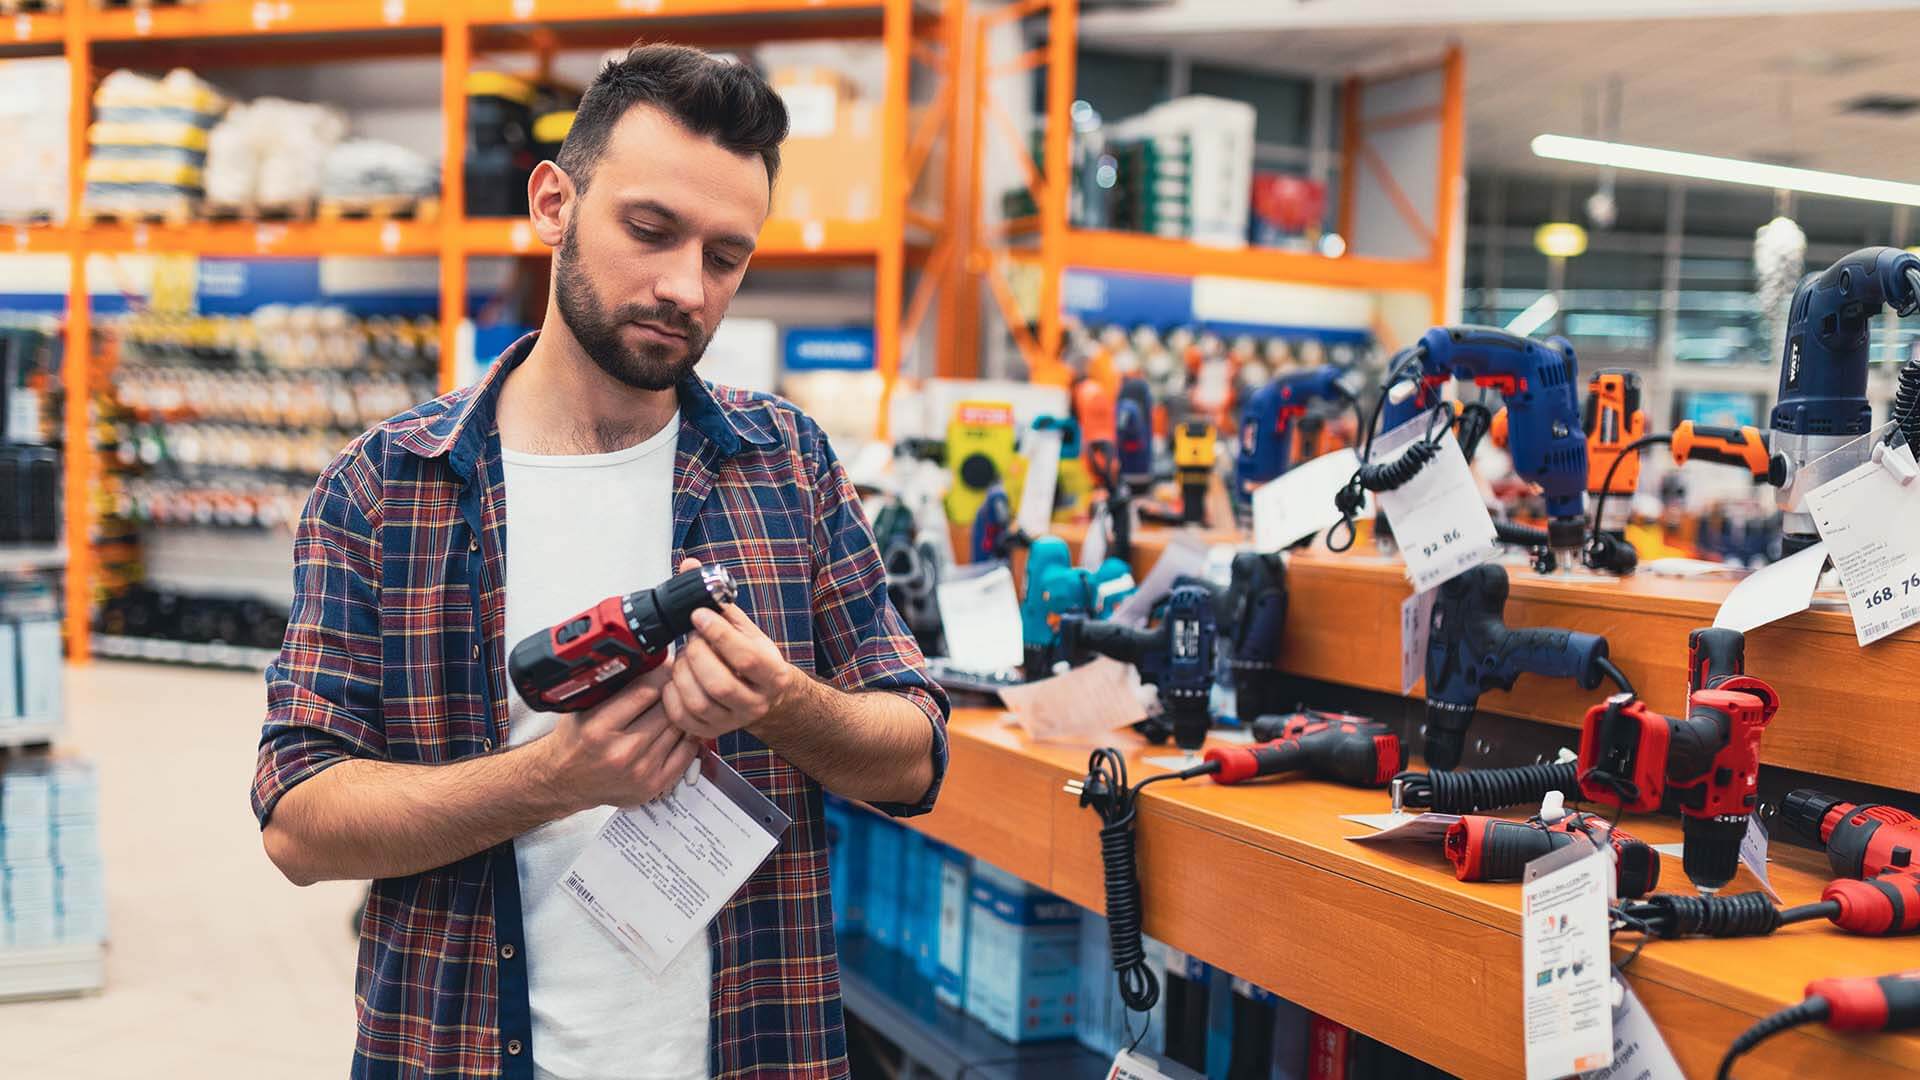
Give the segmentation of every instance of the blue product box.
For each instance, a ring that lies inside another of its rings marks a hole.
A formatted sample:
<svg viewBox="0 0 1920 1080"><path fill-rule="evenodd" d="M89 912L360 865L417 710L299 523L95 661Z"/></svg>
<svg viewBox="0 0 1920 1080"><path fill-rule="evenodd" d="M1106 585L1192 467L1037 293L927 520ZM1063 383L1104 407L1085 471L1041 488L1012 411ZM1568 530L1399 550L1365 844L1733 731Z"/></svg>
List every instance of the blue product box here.
<svg viewBox="0 0 1920 1080"><path fill-rule="evenodd" d="M851 898L848 882L851 860L847 847L849 828L847 820L850 809L841 800L830 794L823 799L823 815L829 872L830 899L836 936L846 937L848 904Z"/></svg>
<svg viewBox="0 0 1920 1080"><path fill-rule="evenodd" d="M1209 984L1206 1071L1209 1080L1227 1080L1232 1055L1234 1022L1234 1002L1233 977L1223 970L1216 968L1211 971Z"/></svg>
<svg viewBox="0 0 1920 1080"><path fill-rule="evenodd" d="M1274 1036L1269 1080L1309 1080L1309 1057L1311 1012L1303 1007L1281 998L1275 998Z"/></svg>
<svg viewBox="0 0 1920 1080"><path fill-rule="evenodd" d="M841 802L844 813L841 847L836 856L839 860L841 879L833 885L838 890L836 907L844 924L844 933L851 935L865 934L869 894L867 869L870 853L869 839L876 820L873 815L855 806Z"/></svg>
<svg viewBox="0 0 1920 1080"><path fill-rule="evenodd" d="M1078 910L1073 904L989 865L976 860L971 888L966 1010L991 1031L1012 1043L1072 1037L1077 1023L1079 928Z"/></svg>
<svg viewBox="0 0 1920 1080"><path fill-rule="evenodd" d="M916 870L918 882L917 900L913 909L917 940L914 956L915 973L928 984L937 983L939 970L943 867L947 845L922 836L923 851Z"/></svg>
<svg viewBox="0 0 1920 1080"><path fill-rule="evenodd" d="M59 622L51 619L19 623L18 630L20 715L38 721L59 720L63 715L61 704L61 685L63 670Z"/></svg>
<svg viewBox="0 0 1920 1080"><path fill-rule="evenodd" d="M1079 1011L1075 1033L1077 1041L1088 1050L1102 1057L1109 1057L1116 1054L1121 1044L1118 1032L1124 1021L1118 1014L1124 1007L1118 996L1112 964L1108 920L1092 911L1082 910L1080 916L1079 967Z"/></svg>
<svg viewBox="0 0 1920 1080"><path fill-rule="evenodd" d="M938 1001L957 1009L965 1006L969 939L973 859L962 851L943 845L940 851L939 869L938 942L936 953L935 997Z"/></svg>
<svg viewBox="0 0 1920 1080"><path fill-rule="evenodd" d="M869 823L867 859L867 902L865 914L865 932L869 939L886 948L898 950L900 946L900 896L905 830L890 820L875 818Z"/></svg>
<svg viewBox="0 0 1920 1080"><path fill-rule="evenodd" d="M923 893L921 886L921 870L925 855L925 841L916 830L901 828L901 864L897 924L898 949L911 965L917 963L922 933L919 918Z"/></svg>
<svg viewBox="0 0 1920 1080"><path fill-rule="evenodd" d="M0 723L20 717L19 669L17 661L18 651L16 623L0 621Z"/></svg>

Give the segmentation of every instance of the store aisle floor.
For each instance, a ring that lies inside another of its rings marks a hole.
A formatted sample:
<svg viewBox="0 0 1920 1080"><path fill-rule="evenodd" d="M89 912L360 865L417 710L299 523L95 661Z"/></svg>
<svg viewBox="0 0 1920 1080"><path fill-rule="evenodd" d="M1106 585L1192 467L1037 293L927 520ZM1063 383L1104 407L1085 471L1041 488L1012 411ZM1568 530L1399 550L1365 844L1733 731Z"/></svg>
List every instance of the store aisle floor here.
<svg viewBox="0 0 1920 1080"><path fill-rule="evenodd" d="M363 890L357 883L329 883L301 890L284 881L263 855L247 797L265 696L258 674L202 671L144 664L98 663L69 671L69 731L59 748L91 757L100 766L102 834L111 936L104 993L77 999L0 1005L0 1077L28 1080L121 1080L126 1077L299 1080L345 1076L353 1034L352 982L356 947L347 922Z"/></svg>

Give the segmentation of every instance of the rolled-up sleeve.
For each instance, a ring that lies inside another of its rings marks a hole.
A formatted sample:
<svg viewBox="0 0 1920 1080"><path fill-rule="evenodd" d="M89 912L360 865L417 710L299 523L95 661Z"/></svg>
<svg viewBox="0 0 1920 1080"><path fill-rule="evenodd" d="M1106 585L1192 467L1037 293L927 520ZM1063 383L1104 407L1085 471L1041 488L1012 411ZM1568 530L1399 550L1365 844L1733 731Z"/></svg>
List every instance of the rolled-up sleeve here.
<svg viewBox="0 0 1920 1080"><path fill-rule="evenodd" d="M816 475L813 532L816 551L821 552L814 586L813 607L819 676L845 692L888 691L907 699L925 715L931 727L933 781L916 803L873 803L874 808L894 816L914 816L932 810L946 772L948 757L946 725L950 707L946 692L926 674L923 654L888 596L884 567L854 487L823 434L811 428Z"/></svg>
<svg viewBox="0 0 1920 1080"><path fill-rule="evenodd" d="M303 512L294 540L294 596L282 649L266 670L267 706L251 795L254 812L263 829L281 798L294 787L327 768L351 758L385 758L386 745L382 714L382 655L378 587L378 538L366 511L340 465L360 448L357 443L320 479Z"/></svg>

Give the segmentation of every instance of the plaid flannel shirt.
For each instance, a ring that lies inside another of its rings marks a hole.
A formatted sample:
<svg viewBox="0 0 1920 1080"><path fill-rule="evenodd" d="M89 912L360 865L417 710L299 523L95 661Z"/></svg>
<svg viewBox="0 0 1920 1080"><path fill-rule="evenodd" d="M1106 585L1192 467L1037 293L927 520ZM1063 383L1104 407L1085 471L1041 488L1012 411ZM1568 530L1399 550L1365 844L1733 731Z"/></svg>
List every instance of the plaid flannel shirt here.
<svg viewBox="0 0 1920 1080"><path fill-rule="evenodd" d="M268 703L251 800L262 827L286 791L331 765L353 758L438 766L491 752L508 737L504 628L505 497L495 405L500 384L532 348L531 334L507 352L478 385L434 400L361 435L322 473L296 533L294 599L284 648L267 671ZM933 730L934 784L917 804L878 808L902 816L930 810L946 767L946 697L924 674L922 656L887 597L882 566L854 491L820 428L791 405L767 396L717 388L690 376L678 389L682 419L675 461L673 556L726 566L741 585L740 604L793 664L844 690L892 690L922 709ZM351 1075L366 1078L491 1077L531 1080L533 1055L518 875L511 841L423 874L375 882L362 923L357 981L358 1031ZM718 740L722 756L793 819L778 847L708 929L713 968L709 1068L715 1077L842 1077L847 1068L820 785L743 731Z"/></svg>

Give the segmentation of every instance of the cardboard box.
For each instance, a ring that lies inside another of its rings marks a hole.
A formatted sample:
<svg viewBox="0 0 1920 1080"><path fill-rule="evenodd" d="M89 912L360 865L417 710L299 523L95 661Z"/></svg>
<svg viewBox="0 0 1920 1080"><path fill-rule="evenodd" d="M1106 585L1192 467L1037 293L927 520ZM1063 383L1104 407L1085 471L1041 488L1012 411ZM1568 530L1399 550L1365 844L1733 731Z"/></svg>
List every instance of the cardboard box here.
<svg viewBox="0 0 1920 1080"><path fill-rule="evenodd" d="M774 186L771 218L798 222L873 221L878 217L882 164L879 102L861 97L857 87L832 69L821 67L792 67L775 71L770 81L789 109L789 134L782 146L780 171Z"/></svg>
<svg viewBox="0 0 1920 1080"><path fill-rule="evenodd" d="M989 865L976 861L971 891L966 1010L997 1035L1013 1043L1072 1037L1077 1024L1079 977L1079 911L1073 904Z"/></svg>

